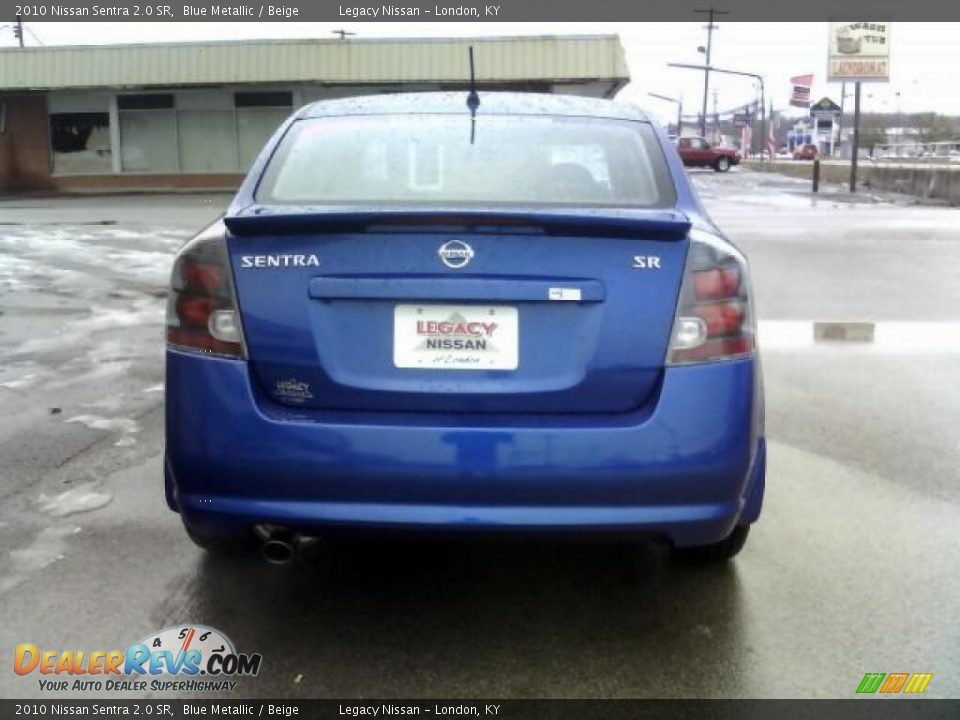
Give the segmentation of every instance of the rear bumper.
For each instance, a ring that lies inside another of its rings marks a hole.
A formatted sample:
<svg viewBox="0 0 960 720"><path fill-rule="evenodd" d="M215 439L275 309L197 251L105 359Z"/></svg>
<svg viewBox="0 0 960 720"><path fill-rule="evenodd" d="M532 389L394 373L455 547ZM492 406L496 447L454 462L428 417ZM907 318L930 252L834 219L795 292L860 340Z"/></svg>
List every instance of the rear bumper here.
<svg viewBox="0 0 960 720"><path fill-rule="evenodd" d="M463 416L424 414L327 413L294 411L271 404L252 386L245 363L169 351L167 357L166 487L168 502L192 528L209 533L235 533L260 523L283 525L305 532L320 532L327 527L556 532L627 532L662 536L677 545L705 544L724 538L737 522L753 522L759 515L765 475L765 446L762 429L762 388L756 363L752 359L667 369L658 395L643 412L607 416Z"/></svg>

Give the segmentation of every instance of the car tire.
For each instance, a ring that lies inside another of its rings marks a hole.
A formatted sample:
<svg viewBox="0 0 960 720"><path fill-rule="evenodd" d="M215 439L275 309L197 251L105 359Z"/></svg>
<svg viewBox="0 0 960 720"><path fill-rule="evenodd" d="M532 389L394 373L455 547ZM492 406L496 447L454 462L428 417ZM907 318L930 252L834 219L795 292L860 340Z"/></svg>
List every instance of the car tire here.
<svg viewBox="0 0 960 720"><path fill-rule="evenodd" d="M730 169L731 165L730 159L726 157L719 157L714 163L714 169L718 172L726 172Z"/></svg>
<svg viewBox="0 0 960 720"><path fill-rule="evenodd" d="M196 531L185 525L186 533L195 544L212 556L221 557L239 557L250 554L254 546L254 539L252 535L212 535Z"/></svg>
<svg viewBox="0 0 960 720"><path fill-rule="evenodd" d="M731 559L739 553L745 545L750 529L750 525L737 525L727 537L716 543L696 546L673 548L673 554L676 559L687 563L704 565L721 563Z"/></svg>

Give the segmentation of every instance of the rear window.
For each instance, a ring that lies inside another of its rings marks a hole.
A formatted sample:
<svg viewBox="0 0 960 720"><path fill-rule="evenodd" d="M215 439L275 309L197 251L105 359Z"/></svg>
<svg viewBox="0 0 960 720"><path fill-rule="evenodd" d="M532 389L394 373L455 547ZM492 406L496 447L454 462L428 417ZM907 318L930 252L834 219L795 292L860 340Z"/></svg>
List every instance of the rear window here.
<svg viewBox="0 0 960 720"><path fill-rule="evenodd" d="M287 204L530 205L609 207L663 207L675 203L674 188L657 139L649 123L574 117L479 115L472 129L470 116L408 114L305 119L294 123L279 144L262 177L257 193L258 202Z"/></svg>

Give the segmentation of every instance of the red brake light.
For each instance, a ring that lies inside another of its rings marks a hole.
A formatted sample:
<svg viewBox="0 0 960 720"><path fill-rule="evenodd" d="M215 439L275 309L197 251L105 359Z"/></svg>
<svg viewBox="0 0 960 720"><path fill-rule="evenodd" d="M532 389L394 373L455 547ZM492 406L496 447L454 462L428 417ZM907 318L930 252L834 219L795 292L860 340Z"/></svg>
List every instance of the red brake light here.
<svg viewBox="0 0 960 720"><path fill-rule="evenodd" d="M222 266L200 263L188 259L184 264L181 271L185 287L191 289L207 292L215 291L220 286L223 275L223 270Z"/></svg>
<svg viewBox="0 0 960 720"><path fill-rule="evenodd" d="M182 248L175 262L167 308L167 343L181 350L191 350L234 357L245 357L245 349L234 294L222 223L218 222L202 232Z"/></svg>
<svg viewBox="0 0 960 720"><path fill-rule="evenodd" d="M719 360L748 355L755 350L755 334L746 260L734 247L722 239L699 230L690 232L690 244L667 361L671 365Z"/></svg>
<svg viewBox="0 0 960 720"><path fill-rule="evenodd" d="M207 333L195 330L190 330L175 328L167 328L167 343L180 349L193 349L221 355L241 357L236 343L218 340Z"/></svg>
<svg viewBox="0 0 960 720"><path fill-rule="evenodd" d="M740 280L740 275L738 267L734 266L710 269L693 272L695 294L698 300L711 300L727 298L734 296L739 286Z"/></svg>
<svg viewBox="0 0 960 720"><path fill-rule="evenodd" d="M177 317L187 325L204 328L208 325L210 316L217 306L215 299L210 297L193 295L179 294L177 301L176 310Z"/></svg>
<svg viewBox="0 0 960 720"><path fill-rule="evenodd" d="M712 338L727 336L738 333L741 329L744 317L743 310L737 303L726 303L697 306L694 310L695 314L703 319L706 325L707 337Z"/></svg>

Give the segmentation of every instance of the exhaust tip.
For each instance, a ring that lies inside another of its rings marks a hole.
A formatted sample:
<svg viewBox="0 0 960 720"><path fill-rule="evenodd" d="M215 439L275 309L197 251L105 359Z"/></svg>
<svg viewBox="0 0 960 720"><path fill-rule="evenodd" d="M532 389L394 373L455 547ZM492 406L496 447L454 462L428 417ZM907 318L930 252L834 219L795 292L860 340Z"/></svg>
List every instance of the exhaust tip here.
<svg viewBox="0 0 960 720"><path fill-rule="evenodd" d="M261 554L264 560L271 564L280 565L285 565L293 561L295 554L295 549L292 543L284 539L276 538L271 538L262 544L261 549Z"/></svg>

